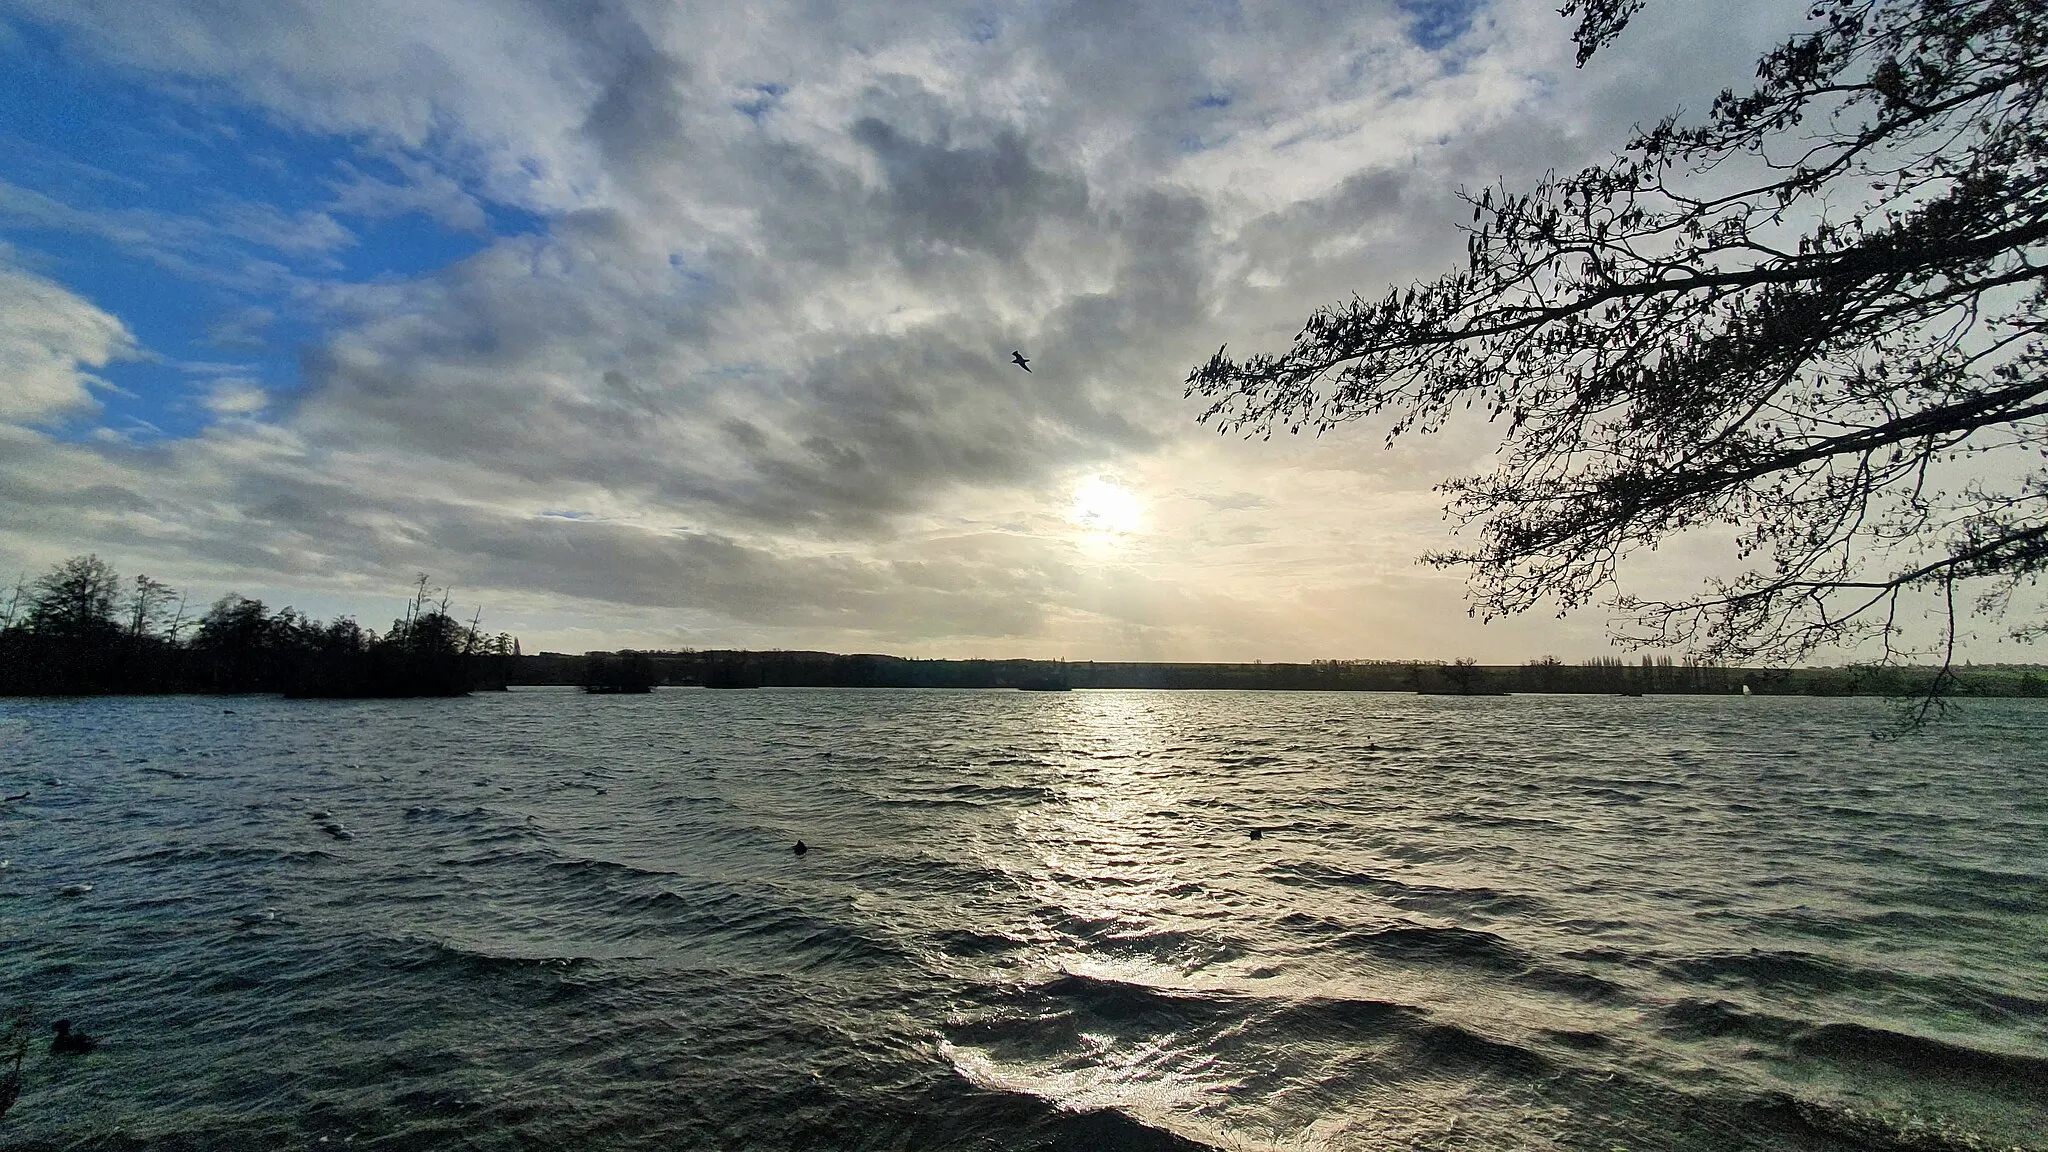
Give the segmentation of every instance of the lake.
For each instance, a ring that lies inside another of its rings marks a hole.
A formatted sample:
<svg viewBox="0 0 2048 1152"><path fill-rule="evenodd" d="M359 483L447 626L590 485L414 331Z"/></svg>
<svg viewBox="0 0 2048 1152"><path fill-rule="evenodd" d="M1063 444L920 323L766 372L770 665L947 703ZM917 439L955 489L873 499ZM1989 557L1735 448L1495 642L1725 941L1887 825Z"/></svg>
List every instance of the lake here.
<svg viewBox="0 0 2048 1152"><path fill-rule="evenodd" d="M534 689L445 701L289 702L271 698L0 700L0 794L31 793L0 811L0 1010L32 1011L38 1032L0 1142L14 1149L1296 1148L1773 1149L2048 1147L2048 705L1995 699L1896 743L1871 738L1890 714L1874 700L1095 691L664 690L641 698ZM90 1056L49 1055L49 1021L68 1016L102 1041Z"/></svg>

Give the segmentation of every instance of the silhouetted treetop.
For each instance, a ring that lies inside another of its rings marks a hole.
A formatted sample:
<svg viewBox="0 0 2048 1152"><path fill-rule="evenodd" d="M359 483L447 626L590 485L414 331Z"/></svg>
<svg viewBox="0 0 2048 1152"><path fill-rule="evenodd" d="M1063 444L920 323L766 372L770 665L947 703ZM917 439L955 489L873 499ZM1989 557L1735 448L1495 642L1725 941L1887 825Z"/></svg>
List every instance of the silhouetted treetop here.
<svg viewBox="0 0 2048 1152"><path fill-rule="evenodd" d="M425 578L390 634L380 637L347 616L323 624L290 607L272 611L263 601L230 592L213 603L186 636L184 601L174 589L145 575L136 578L133 592L124 595L120 577L95 555L68 560L0 601L0 694L199 691L218 692L279 691L302 696L454 696L480 686L503 687L510 658L519 645L508 633L489 640L480 634L481 611L467 625L449 614L447 593L429 603Z"/></svg>
<svg viewBox="0 0 2048 1152"><path fill-rule="evenodd" d="M1634 640L1688 644L1718 657L1799 657L1824 644L1895 634L1901 592L1929 588L1952 605L1963 581L1991 614L2048 565L2048 474L2041 470L2048 352L2048 143L2040 115L2048 86L2048 5L2041 0L1820 0L1808 28L1762 58L1752 88L1724 91L1698 123L1668 118L1637 133L1613 162L1473 196L1466 266L1427 282L1315 311L1287 351L1234 359L1224 350L1188 375L1188 393L1210 401L1202 420L1248 434L1325 429L1370 416L1387 422L1389 438L1437 431L1467 407L1487 413L1504 432L1496 469L1445 483L1455 521L1477 530L1477 546L1427 558L1470 568L1476 610L1490 617L1550 601L1565 611L1615 593L1616 564L1635 550L1697 527L1731 527L1751 571L1680 602L1617 601L1637 617ZM1571 0L1582 62L1624 28L1640 0Z"/></svg>
<svg viewBox="0 0 2048 1152"><path fill-rule="evenodd" d="M121 594L120 579L111 567L94 555L70 558L34 582L26 608L25 626L32 632L62 636L88 636L118 631L116 616Z"/></svg>

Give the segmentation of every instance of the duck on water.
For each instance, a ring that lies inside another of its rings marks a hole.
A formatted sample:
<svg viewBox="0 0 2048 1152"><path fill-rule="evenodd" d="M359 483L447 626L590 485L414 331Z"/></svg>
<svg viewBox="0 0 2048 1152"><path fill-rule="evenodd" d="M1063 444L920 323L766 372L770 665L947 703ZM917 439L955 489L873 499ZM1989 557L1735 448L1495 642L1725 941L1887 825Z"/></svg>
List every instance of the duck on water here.
<svg viewBox="0 0 2048 1152"><path fill-rule="evenodd" d="M82 1031L74 1030L69 1019L59 1019L53 1023L54 1034L49 1051L57 1055L82 1055L91 1052L98 1045L98 1040Z"/></svg>

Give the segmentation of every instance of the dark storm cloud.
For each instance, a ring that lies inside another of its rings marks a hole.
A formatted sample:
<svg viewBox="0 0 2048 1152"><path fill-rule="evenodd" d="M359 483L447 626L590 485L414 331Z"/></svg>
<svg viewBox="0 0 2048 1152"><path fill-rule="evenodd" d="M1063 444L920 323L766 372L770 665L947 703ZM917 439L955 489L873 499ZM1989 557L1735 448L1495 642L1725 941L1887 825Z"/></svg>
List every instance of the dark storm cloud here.
<svg viewBox="0 0 2048 1152"><path fill-rule="evenodd" d="M307 419L337 439L403 444L539 482L591 482L698 510L740 531L752 525L837 536L887 534L889 517L926 508L961 486L1027 485L1061 469L1158 442L1145 401L1129 394L1129 378L1156 332L1184 325L1204 310L1199 252L1206 212L1193 197L1156 192L1094 210L1082 176L1039 161L1017 127L952 122L916 85L900 84L880 102L921 105L930 140L915 138L870 115L844 126L845 137L877 159L885 182L871 189L840 159L817 150L739 140L736 163L757 165L751 188L765 217L808 220L830 243L818 273L881 277L885 289L899 263L914 280L977 283L976 298L946 300L943 315L885 334L775 332L819 285L781 267L760 271L742 253L714 247L692 261L702 280L683 280L647 222L620 212L589 211L560 221L549 239L512 241L442 276L398 318L385 317L309 357ZM991 314L1005 296L1061 295L1064 275L1107 276L1114 289L1070 299L1022 334ZM663 121L619 111L614 127L639 148L675 143ZM1079 238L1080 268L1029 248L1049 222ZM773 359L732 378L708 359L763 340ZM1007 365L1007 349L1021 340L1053 357L1041 374L1023 378ZM772 252L818 255L812 243L771 227L764 238Z"/></svg>
<svg viewBox="0 0 2048 1152"><path fill-rule="evenodd" d="M771 433L752 425L736 439L746 451L744 470L724 493L699 485L676 494L720 500L752 517L781 525L807 525L824 534L859 534L883 530L888 515L922 508L954 487L1026 484L1047 473L1111 453L1145 446L1155 435L1112 406L1114 398L1075 383L1044 383L1016 372L997 352L1001 334L991 326L967 326L983 338L963 345L957 333L924 329L900 339L873 339L843 348L789 383L789 399ZM1055 331L1046 346L1067 346Z"/></svg>
<svg viewBox="0 0 2048 1152"><path fill-rule="evenodd" d="M1023 137L1013 128L1000 129L986 145L954 147L945 142L912 139L878 118L865 117L852 124L852 138L876 155L887 177L886 206L895 219L894 238L899 253L914 254L945 246L975 249L1003 258L1015 257L1045 216L1079 216L1087 208L1087 188L1078 175L1053 173L1032 162Z"/></svg>

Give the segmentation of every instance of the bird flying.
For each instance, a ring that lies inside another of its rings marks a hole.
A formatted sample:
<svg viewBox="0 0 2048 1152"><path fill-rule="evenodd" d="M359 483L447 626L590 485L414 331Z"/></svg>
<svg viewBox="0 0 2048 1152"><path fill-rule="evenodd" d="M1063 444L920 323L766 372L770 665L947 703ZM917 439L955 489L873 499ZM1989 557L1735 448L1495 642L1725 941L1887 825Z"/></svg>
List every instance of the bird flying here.
<svg viewBox="0 0 2048 1152"><path fill-rule="evenodd" d="M1019 367L1028 372L1032 371L1029 367L1029 360L1022 355L1020 351L1013 351L1013 362Z"/></svg>

